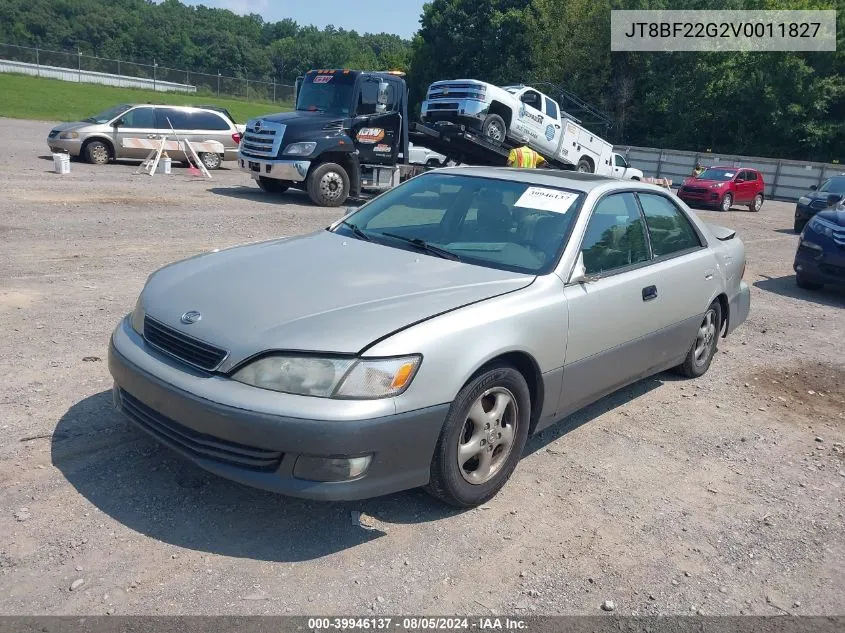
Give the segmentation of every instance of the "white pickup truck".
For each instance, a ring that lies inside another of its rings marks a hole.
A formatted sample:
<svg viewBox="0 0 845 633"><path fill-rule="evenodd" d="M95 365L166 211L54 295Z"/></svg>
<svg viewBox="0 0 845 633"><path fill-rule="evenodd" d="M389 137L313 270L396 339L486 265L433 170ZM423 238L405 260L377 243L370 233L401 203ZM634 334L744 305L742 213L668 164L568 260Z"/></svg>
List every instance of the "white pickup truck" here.
<svg viewBox="0 0 845 633"><path fill-rule="evenodd" d="M557 102L534 88L521 85L499 87L478 80L460 79L435 82L429 87L426 98L421 107L421 118L424 123L443 121L462 123L480 130L487 140L497 145L527 145L538 152L553 165L625 179L642 180L642 171L631 167L623 156L614 152L611 144L583 127L561 110Z"/></svg>

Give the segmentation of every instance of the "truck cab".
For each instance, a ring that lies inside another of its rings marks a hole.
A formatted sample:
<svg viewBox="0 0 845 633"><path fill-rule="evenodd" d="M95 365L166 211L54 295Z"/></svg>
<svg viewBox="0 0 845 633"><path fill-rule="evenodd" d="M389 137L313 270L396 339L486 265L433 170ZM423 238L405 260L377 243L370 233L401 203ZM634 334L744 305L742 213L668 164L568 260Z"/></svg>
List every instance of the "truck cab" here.
<svg viewBox="0 0 845 633"><path fill-rule="evenodd" d="M332 207L342 205L350 195L356 196L365 190L381 191L399 183L400 175L399 165L407 162L408 146L407 88L402 73L332 69L308 71L297 85L295 111L268 115L248 121L240 145L238 159L240 169L248 173L267 193L281 193L290 188L304 189L316 205Z"/></svg>

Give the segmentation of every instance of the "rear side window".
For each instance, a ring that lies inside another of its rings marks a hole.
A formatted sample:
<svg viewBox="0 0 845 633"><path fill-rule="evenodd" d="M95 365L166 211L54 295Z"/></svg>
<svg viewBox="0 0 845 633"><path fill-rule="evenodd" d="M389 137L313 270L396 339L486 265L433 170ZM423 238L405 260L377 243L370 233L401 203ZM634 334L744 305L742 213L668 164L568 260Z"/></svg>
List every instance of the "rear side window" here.
<svg viewBox="0 0 845 633"><path fill-rule="evenodd" d="M176 130L185 130L192 129L191 124L186 111L174 108L156 108L156 127L159 129L168 130L172 127Z"/></svg>
<svg viewBox="0 0 845 633"><path fill-rule="evenodd" d="M147 128L145 129L155 128L155 121L153 113L153 108L147 107L138 107L129 111L122 116L122 127L132 129Z"/></svg>
<svg viewBox="0 0 845 633"><path fill-rule="evenodd" d="M189 118L191 123L191 129L200 130L223 131L228 130L229 126L219 114L207 111L194 111L189 114Z"/></svg>
<svg viewBox="0 0 845 633"><path fill-rule="evenodd" d="M556 103L547 97L545 100L546 108L546 113L550 118L558 119L558 108Z"/></svg>
<svg viewBox="0 0 845 633"><path fill-rule="evenodd" d="M652 250L656 258L701 247L700 239L686 216L666 197L656 194L639 193L638 195L643 211L651 240Z"/></svg>

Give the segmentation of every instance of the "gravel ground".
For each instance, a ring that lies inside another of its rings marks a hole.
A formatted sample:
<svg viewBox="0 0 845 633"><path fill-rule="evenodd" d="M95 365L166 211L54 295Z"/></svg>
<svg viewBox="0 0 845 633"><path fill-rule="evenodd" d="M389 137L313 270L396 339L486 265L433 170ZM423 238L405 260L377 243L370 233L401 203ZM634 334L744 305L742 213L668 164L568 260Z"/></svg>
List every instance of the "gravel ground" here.
<svg viewBox="0 0 845 633"><path fill-rule="evenodd" d="M131 308L148 274L165 263L214 248L326 227L340 212L312 207L297 193L271 201L234 169L215 172L213 182L192 181L184 168L167 177L134 176L135 164L96 167L74 162L69 176L54 175L44 140L50 124L0 120L7 148L0 159L0 371L0 614L347 614L351 613L598 614L605 599L621 614L845 614L845 489L845 291L799 291L790 267L796 245L789 203L767 202L760 213L701 211L702 217L736 228L749 249L746 279L753 284L751 317L721 348L707 376L691 382L662 373L601 401L534 439L509 485L485 507L465 512L444 509L418 490L358 503L321 503L282 498L210 476L130 427L112 410L105 357L109 332ZM353 518L358 511L376 529L364 529Z"/></svg>

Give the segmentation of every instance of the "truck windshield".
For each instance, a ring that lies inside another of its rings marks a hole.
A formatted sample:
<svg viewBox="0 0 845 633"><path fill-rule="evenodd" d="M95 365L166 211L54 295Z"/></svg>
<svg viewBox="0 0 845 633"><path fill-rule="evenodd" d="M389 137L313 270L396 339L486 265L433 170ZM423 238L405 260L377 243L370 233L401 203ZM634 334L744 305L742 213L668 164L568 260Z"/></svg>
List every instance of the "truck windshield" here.
<svg viewBox="0 0 845 633"><path fill-rule="evenodd" d="M297 99L296 110L301 111L316 111L345 116L350 114L352 107L352 96L357 76L351 73L347 74L340 73L330 74L313 74L309 73L304 80Z"/></svg>
<svg viewBox="0 0 845 633"><path fill-rule="evenodd" d="M583 192L536 184L465 175L451 175L434 172L419 176L383 194L361 208L334 229L338 233L395 248L418 251L433 257L445 257L469 264L533 275L549 273L557 263L585 197Z"/></svg>

